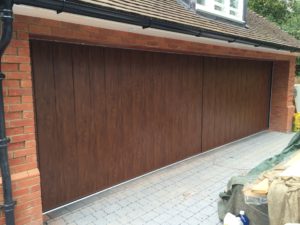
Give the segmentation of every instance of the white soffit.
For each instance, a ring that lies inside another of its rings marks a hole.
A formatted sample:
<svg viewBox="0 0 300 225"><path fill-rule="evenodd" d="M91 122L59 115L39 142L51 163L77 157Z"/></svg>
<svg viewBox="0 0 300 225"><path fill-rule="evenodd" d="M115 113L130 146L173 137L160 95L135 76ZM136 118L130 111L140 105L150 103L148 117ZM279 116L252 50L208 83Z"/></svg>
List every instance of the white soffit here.
<svg viewBox="0 0 300 225"><path fill-rule="evenodd" d="M166 31L150 28L144 29L139 26L116 22L95 18L78 15L64 12L57 14L56 11L28 6L20 5L14 5L13 9L15 14L20 15L42 18L53 20L61 21L71 23L84 25L101 28L115 30L140 34L152 36L163 37L167 38L187 41L191 42L207 44L219 46L235 48L255 51L273 53L298 56L298 54L287 51L271 49L270 48L256 47L248 45L236 43L229 43L225 41L218 40L200 37L195 37L190 35L186 35L173 32Z"/></svg>

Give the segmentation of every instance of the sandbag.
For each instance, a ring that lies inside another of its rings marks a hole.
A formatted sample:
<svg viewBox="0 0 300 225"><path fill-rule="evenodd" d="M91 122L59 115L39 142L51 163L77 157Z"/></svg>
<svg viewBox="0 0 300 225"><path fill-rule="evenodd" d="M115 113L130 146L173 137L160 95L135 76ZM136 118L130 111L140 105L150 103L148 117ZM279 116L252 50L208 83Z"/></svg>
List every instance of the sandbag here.
<svg viewBox="0 0 300 225"><path fill-rule="evenodd" d="M284 225L287 223L300 223L300 177L276 177L272 183L269 189L268 198L269 207L268 211L270 219L270 225Z"/></svg>
<svg viewBox="0 0 300 225"><path fill-rule="evenodd" d="M239 176L233 177L229 180L228 184L227 191L220 193L220 200L218 203L218 213L220 220L223 220L227 212L234 214L238 214L240 210L244 210L249 218L251 225L269 225L268 210L268 204L256 205L245 204L243 189L245 184L250 183L258 178L262 174L288 159L294 154L299 151L300 147L300 131L294 135L294 136L288 145L281 153L274 156L262 162L251 170L246 176ZM279 225L275 223L274 225Z"/></svg>

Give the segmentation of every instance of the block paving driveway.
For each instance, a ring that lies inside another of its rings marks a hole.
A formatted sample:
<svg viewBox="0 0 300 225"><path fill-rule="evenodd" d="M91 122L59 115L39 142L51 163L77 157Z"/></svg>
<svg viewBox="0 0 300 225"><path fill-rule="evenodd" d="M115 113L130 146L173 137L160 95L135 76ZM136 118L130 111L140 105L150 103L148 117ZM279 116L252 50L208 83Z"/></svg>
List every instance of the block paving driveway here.
<svg viewBox="0 0 300 225"><path fill-rule="evenodd" d="M184 161L113 188L60 209L47 214L50 219L44 224L51 225L61 225L65 224L72 225L217 225L221 224L217 215L217 210L218 194L226 189L227 182L232 176L237 175L244 174L263 160L279 152L287 145L293 134L286 134L275 132L264 132L258 134L199 155Z"/></svg>

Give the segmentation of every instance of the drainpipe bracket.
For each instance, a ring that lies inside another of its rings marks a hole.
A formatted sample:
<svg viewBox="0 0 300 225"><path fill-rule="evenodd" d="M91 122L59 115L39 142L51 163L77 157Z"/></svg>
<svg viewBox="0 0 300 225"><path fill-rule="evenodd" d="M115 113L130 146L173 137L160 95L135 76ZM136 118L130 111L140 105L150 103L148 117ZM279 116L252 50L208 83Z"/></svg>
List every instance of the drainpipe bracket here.
<svg viewBox="0 0 300 225"><path fill-rule="evenodd" d="M6 77L4 73L0 72L0 81L5 79L5 77Z"/></svg>
<svg viewBox="0 0 300 225"><path fill-rule="evenodd" d="M58 15L59 14L61 13L64 12L66 0L63 0L62 7L56 11Z"/></svg>
<svg viewBox="0 0 300 225"><path fill-rule="evenodd" d="M234 38L230 40L228 40L228 43L233 43L237 41L237 40L238 39Z"/></svg>
<svg viewBox="0 0 300 225"><path fill-rule="evenodd" d="M13 14L12 10L8 9L2 9L0 12L0 18L3 19L13 19Z"/></svg>
<svg viewBox="0 0 300 225"><path fill-rule="evenodd" d="M201 37L203 32L202 31L201 29L195 36L197 37Z"/></svg>
<svg viewBox="0 0 300 225"><path fill-rule="evenodd" d="M2 139L0 139L0 148L7 147L10 142L10 138L6 137Z"/></svg>
<svg viewBox="0 0 300 225"><path fill-rule="evenodd" d="M6 211L4 212L9 212L13 211L17 203L17 201L12 201L12 202L8 204L0 205L0 209Z"/></svg>
<svg viewBox="0 0 300 225"><path fill-rule="evenodd" d="M145 24L141 27L144 29L151 28L152 24L152 19L149 19L146 24Z"/></svg>

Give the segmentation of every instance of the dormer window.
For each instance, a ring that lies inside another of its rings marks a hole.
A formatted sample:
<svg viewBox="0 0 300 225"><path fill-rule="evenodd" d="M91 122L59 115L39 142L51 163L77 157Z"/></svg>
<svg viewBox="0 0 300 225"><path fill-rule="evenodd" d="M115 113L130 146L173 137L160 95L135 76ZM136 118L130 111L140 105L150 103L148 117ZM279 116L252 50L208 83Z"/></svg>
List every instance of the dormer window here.
<svg viewBox="0 0 300 225"><path fill-rule="evenodd" d="M196 9L204 12L218 16L239 22L245 22L244 19L244 9L245 5L244 4L244 0L197 0L196 5Z"/></svg>

